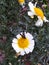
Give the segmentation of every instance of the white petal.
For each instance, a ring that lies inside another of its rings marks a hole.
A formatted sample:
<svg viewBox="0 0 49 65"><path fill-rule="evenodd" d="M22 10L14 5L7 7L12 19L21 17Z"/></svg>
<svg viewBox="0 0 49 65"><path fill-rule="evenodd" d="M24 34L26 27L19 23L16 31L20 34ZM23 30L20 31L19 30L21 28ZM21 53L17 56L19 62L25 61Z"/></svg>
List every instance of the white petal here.
<svg viewBox="0 0 49 65"><path fill-rule="evenodd" d="M30 45L31 43L34 47L35 41L33 40L28 40L30 41Z"/></svg>
<svg viewBox="0 0 49 65"><path fill-rule="evenodd" d="M35 43L34 42L33 40L32 43L31 42L28 48L31 50L28 51L32 52L34 48Z"/></svg>
<svg viewBox="0 0 49 65"><path fill-rule="evenodd" d="M23 49L20 53L21 56L22 54L22 57L25 53Z"/></svg>
<svg viewBox="0 0 49 65"><path fill-rule="evenodd" d="M44 20L43 18L44 22L49 22L49 19L48 21L44 15Z"/></svg>
<svg viewBox="0 0 49 65"><path fill-rule="evenodd" d="M32 52L34 48L35 47L31 47L30 49L29 47L29 52Z"/></svg>
<svg viewBox="0 0 49 65"><path fill-rule="evenodd" d="M21 35L19 33L16 37L19 39L20 39Z"/></svg>
<svg viewBox="0 0 49 65"><path fill-rule="evenodd" d="M30 11L28 11L28 15L31 16L35 15Z"/></svg>
<svg viewBox="0 0 49 65"><path fill-rule="evenodd" d="M40 27L38 26L43 26L43 20L42 19L38 19L36 23L35 22L35 26Z"/></svg>
<svg viewBox="0 0 49 65"><path fill-rule="evenodd" d="M26 54L28 54L29 53L29 49L27 47L25 50Z"/></svg>
<svg viewBox="0 0 49 65"><path fill-rule="evenodd" d="M18 42L16 38L15 37L12 41L13 43L17 43Z"/></svg>
<svg viewBox="0 0 49 65"><path fill-rule="evenodd" d="M17 52L20 52L20 49L17 44L13 43L12 44L13 49Z"/></svg>
<svg viewBox="0 0 49 65"><path fill-rule="evenodd" d="M28 5L30 7L34 7L33 3L31 2L29 2Z"/></svg>
<svg viewBox="0 0 49 65"><path fill-rule="evenodd" d="M33 11L31 12L35 15L36 14L34 10L35 7L32 2L29 2L28 4L30 11Z"/></svg>
<svg viewBox="0 0 49 65"><path fill-rule="evenodd" d="M27 38L31 40L33 39L33 37L30 33L26 33L25 35L26 37Z"/></svg>
<svg viewBox="0 0 49 65"><path fill-rule="evenodd" d="M36 7L37 3L36 1L34 6Z"/></svg>

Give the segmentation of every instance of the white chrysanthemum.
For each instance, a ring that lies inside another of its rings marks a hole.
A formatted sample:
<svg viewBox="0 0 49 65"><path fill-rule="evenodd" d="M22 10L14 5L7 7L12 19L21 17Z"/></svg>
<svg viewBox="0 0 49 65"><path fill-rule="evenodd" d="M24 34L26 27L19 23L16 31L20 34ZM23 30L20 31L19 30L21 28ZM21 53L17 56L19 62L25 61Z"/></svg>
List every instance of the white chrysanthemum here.
<svg viewBox="0 0 49 65"><path fill-rule="evenodd" d="M32 19L34 15L36 15L38 19L38 21L34 24L37 26L42 26L43 24L43 20L45 22L49 22L49 19L48 21L44 15L44 12L42 11L43 10L37 7L36 8L37 1L34 5L32 2L29 2L28 4L30 11L26 12L28 13L28 17L29 15Z"/></svg>
<svg viewBox="0 0 49 65"><path fill-rule="evenodd" d="M16 38L17 36L17 40L15 37L12 41L12 46L14 50L18 53L20 53L20 55L24 55L29 53L33 51L35 43L33 39L33 36L29 33L24 32L25 38L21 35L22 33L17 35Z"/></svg>

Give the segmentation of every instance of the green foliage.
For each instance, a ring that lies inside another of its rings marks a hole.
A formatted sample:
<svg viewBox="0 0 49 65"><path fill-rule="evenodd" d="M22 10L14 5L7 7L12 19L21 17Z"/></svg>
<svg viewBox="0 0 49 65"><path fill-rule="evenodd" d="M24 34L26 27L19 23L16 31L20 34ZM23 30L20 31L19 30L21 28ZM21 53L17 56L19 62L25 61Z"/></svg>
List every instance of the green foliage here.
<svg viewBox="0 0 49 65"><path fill-rule="evenodd" d="M23 11L21 14L22 9L18 2L15 0L0 0L0 49L5 51L5 57L6 55L5 60L2 64L0 64L1 65L11 65L8 63L12 63L12 65L26 65L26 63L24 62L30 61L31 63L31 65L37 65L38 63L42 63L44 65L48 65L49 61L48 63L49 59L49 54L48 56L49 52L48 54L49 50L49 23L43 23L45 24L41 27L37 27L34 25L35 21L37 18L36 16L34 19L30 19L32 18L28 17L27 12L26 10L23 14ZM23 31L23 30L31 33L34 37L35 42L35 46L34 50L30 55L29 53L27 57L27 55L23 57L19 56L18 58L15 58L15 52L12 47L11 45L12 41L12 40L16 35L22 31ZM44 10L45 15L49 20L49 7L46 7ZM43 3L46 3L48 6L48 4L47 0L43 0ZM27 2L26 5L27 7Z"/></svg>

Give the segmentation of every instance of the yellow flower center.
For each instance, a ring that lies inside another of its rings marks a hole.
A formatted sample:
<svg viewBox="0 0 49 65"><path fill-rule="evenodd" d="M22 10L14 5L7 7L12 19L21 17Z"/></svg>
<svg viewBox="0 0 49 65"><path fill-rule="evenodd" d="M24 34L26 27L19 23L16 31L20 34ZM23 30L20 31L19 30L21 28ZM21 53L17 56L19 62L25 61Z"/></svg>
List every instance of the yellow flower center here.
<svg viewBox="0 0 49 65"><path fill-rule="evenodd" d="M18 45L19 47L25 49L23 48L27 48L29 44L29 40L26 38L22 38L18 39Z"/></svg>
<svg viewBox="0 0 49 65"><path fill-rule="evenodd" d="M24 3L26 1L22 0L18 0L19 3Z"/></svg>
<svg viewBox="0 0 49 65"><path fill-rule="evenodd" d="M44 18L44 14L42 10L40 8L36 8L36 6L34 9L37 16L40 16L42 20Z"/></svg>

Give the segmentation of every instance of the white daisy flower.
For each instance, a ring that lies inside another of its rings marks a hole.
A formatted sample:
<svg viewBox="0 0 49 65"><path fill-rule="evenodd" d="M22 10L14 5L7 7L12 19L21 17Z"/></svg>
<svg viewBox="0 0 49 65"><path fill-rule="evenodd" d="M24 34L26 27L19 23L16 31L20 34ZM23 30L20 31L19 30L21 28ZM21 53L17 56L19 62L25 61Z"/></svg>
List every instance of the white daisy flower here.
<svg viewBox="0 0 49 65"><path fill-rule="evenodd" d="M43 24L43 20L45 22L49 22L44 15L44 13L40 8L36 7L37 1L34 6L32 2L29 2L28 4L30 11L26 12L28 13L28 17L29 15L32 19L35 14L38 18L37 24L36 22L35 25L37 26L42 26Z"/></svg>
<svg viewBox="0 0 49 65"><path fill-rule="evenodd" d="M22 56L29 53L33 51L35 43L33 39L33 37L30 33L26 32L28 33L24 32L24 33L25 34L21 33L16 36L17 38L18 39L14 38L12 41L12 45L13 49L17 52L15 53L20 53L21 56L22 54Z"/></svg>

